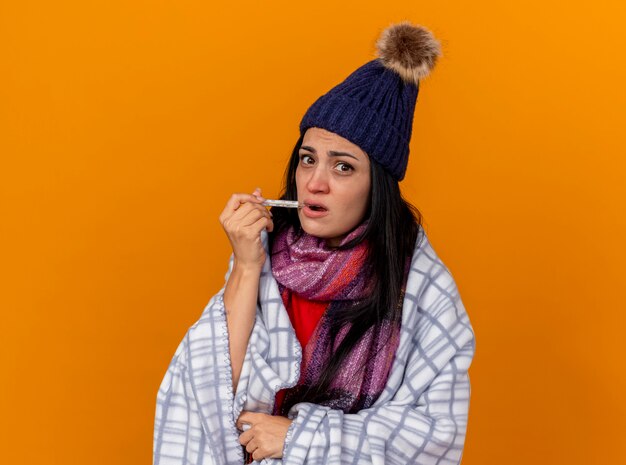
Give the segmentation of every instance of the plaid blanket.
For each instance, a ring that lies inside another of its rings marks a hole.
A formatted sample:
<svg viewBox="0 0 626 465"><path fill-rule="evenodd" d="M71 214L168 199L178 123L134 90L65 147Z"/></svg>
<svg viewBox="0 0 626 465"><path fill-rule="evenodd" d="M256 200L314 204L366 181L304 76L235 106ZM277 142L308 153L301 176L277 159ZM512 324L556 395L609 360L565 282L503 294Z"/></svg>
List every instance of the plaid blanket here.
<svg viewBox="0 0 626 465"><path fill-rule="evenodd" d="M401 338L385 389L373 406L353 414L310 403L300 403L293 406L288 415L293 421L288 431L281 459L263 459L260 463L268 465L355 465L460 464L466 434L470 393L469 369L475 350L474 332L451 273L434 251L422 227L413 254L403 305ZM225 286L209 300L199 320L190 327L174 354L157 393L153 443L153 465L218 465L243 464L244 456L235 422L242 410L272 414L276 391L295 385L298 380L302 351L284 306L268 258L261 273L256 318L237 387L233 394L227 329L223 298ZM225 278L227 282L233 266L232 254ZM262 239L267 251L267 232L262 232Z"/></svg>

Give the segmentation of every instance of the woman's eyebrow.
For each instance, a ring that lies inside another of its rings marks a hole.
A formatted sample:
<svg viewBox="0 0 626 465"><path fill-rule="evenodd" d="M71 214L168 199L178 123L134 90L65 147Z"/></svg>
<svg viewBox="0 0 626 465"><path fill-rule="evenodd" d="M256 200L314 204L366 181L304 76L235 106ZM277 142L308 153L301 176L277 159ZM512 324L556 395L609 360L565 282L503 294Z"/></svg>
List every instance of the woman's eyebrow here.
<svg viewBox="0 0 626 465"><path fill-rule="evenodd" d="M341 156L346 156L354 159L358 161L360 160L355 156L351 154L346 152L334 151L330 151L329 150L328 155L332 157ZM315 155L317 153L315 149L311 147L307 146L301 146L300 148L311 152Z"/></svg>

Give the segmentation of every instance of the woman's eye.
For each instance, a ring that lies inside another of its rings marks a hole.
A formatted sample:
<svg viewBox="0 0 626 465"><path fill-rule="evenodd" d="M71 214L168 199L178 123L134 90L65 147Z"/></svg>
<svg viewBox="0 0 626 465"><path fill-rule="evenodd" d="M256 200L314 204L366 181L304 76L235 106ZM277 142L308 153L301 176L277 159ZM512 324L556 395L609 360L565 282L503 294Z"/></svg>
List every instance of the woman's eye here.
<svg viewBox="0 0 626 465"><path fill-rule="evenodd" d="M353 170L353 167L347 163L343 162L340 162L337 164L339 171L344 172L349 172Z"/></svg>
<svg viewBox="0 0 626 465"><path fill-rule="evenodd" d="M309 162L313 160L312 159L309 155L303 154L305 155L301 155L300 158L301 162L306 165L309 164L311 163Z"/></svg>

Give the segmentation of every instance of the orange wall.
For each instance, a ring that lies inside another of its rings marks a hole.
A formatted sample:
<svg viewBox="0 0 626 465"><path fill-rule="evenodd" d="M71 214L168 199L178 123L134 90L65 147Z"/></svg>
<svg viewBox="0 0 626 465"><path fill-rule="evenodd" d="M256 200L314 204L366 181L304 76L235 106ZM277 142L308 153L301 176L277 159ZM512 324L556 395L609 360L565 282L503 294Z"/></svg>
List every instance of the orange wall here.
<svg viewBox="0 0 626 465"><path fill-rule="evenodd" d="M626 211L624 19L624 1L566 2L430 2L317 1L227 2L17 1L0 4L0 208L2 256L0 383L0 463L13 464L150 464L156 391L178 342L222 283L230 250L217 218L230 194L261 186L267 196L277 195L285 162L296 139L299 120L312 101L372 57L374 40L387 24L404 19L427 25L442 42L444 55L429 80L424 81L416 111L411 161L403 190L424 215L427 231L438 253L453 272L476 331L478 349L471 369L472 397L464 465L626 463L624 312Z"/></svg>

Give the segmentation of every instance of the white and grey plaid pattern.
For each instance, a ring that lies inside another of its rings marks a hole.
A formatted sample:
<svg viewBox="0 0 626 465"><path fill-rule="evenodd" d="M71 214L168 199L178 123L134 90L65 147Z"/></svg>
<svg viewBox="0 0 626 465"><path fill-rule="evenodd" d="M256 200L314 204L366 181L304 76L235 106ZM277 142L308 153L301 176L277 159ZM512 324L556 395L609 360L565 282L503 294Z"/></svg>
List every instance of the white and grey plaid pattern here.
<svg viewBox="0 0 626 465"><path fill-rule="evenodd" d="M403 306L401 339L386 387L373 406L352 414L309 403L300 403L293 406L288 416L294 420L288 432L282 459L265 459L260 462L267 465L378 464L392 465L399 464L439 465L460 463L466 433L470 392L469 369L475 350L474 333L451 273L435 253L424 231L420 228L420 235L412 260ZM226 465L243 463L243 452L235 422L242 410L271 413L276 391L297 383L302 351L284 306L268 258L261 274L256 319L234 397L223 298L224 287L209 301L200 318L188 331L176 351L158 391L154 430L153 465ZM225 281L232 271L233 258L232 254ZM262 239L267 251L267 235L264 231Z"/></svg>

